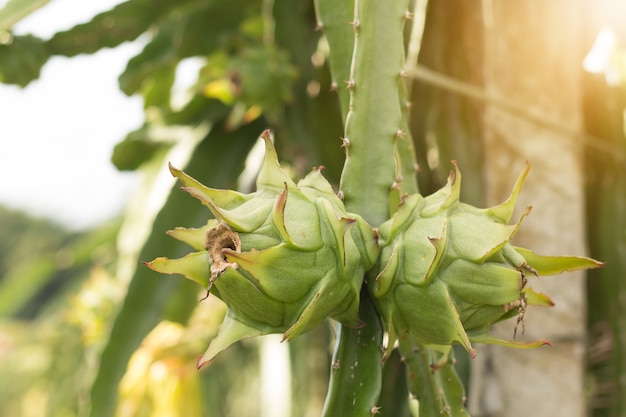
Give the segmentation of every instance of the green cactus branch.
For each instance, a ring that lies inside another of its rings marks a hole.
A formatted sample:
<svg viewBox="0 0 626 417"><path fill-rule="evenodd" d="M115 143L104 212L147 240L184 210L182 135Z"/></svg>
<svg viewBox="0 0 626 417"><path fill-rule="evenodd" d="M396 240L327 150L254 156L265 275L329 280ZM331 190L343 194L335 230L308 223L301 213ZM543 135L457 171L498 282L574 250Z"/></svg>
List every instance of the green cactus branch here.
<svg viewBox="0 0 626 417"><path fill-rule="evenodd" d="M381 390L382 364L382 340L383 330L380 318L366 291L362 291L359 317L365 324L362 328L356 329L340 325L336 327L338 332L336 345L332 360L330 384L324 408L323 417L345 416L366 417L376 414L378 398Z"/></svg>
<svg viewBox="0 0 626 417"><path fill-rule="evenodd" d="M451 354L445 365L437 369L433 369L431 365L441 360L441 354L429 349L418 341L415 337L408 334L399 339L399 349L402 355L402 360L407 368L407 377L409 385L409 389L419 402L419 416L424 417L446 415L453 417L466 417L470 416L465 407L466 399L465 390L454 370L453 364L454 360Z"/></svg>
<svg viewBox="0 0 626 417"><path fill-rule="evenodd" d="M349 110L350 96L350 91L346 88L348 80L350 76L350 69L354 45L354 30L348 23L354 19L354 0L315 0L314 2L317 20L317 29L322 30L330 50L329 58L332 80L332 88L337 91L340 103L342 118L345 122Z"/></svg>
<svg viewBox="0 0 626 417"><path fill-rule="evenodd" d="M355 33L354 50L347 86L351 94L349 109L345 124L344 146L346 150L346 160L341 179L341 191L348 210L360 213L375 228L390 217L388 196L397 179L396 163L394 159L395 142L405 137L401 97L399 85L404 81L401 76L404 60L403 24L407 16L408 1L381 2L377 1L356 0L352 25Z"/></svg>

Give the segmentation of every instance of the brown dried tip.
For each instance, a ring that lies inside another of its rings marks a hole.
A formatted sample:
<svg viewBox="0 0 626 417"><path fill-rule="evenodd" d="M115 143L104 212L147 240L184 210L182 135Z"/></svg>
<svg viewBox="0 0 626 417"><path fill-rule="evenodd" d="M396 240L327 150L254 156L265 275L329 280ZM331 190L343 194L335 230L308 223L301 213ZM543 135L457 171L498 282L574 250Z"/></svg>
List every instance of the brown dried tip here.
<svg viewBox="0 0 626 417"><path fill-rule="evenodd" d="M236 269L238 265L227 260L223 254L223 249L230 249L241 253L241 242L237 233L233 231L224 223L220 223L215 227L208 230L205 237L205 247L208 252L211 259L211 278L209 284L209 290L212 284L223 271L230 266Z"/></svg>

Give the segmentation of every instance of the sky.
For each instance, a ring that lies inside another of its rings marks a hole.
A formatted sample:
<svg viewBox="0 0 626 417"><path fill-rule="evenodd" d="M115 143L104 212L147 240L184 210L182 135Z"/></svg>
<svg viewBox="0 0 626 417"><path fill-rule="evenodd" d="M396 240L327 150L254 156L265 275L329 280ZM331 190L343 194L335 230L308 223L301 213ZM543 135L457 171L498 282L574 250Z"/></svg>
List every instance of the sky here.
<svg viewBox="0 0 626 417"><path fill-rule="evenodd" d="M128 98L118 89L117 78L124 69L127 61L141 50L142 44L138 41L112 49L103 50L93 55L83 55L72 58L55 57L45 65L39 78L24 89L14 86L0 84L0 204L25 211L35 216L49 218L74 230L86 229L121 213L126 202L139 182L138 174L118 172L109 160L114 146L125 137L126 133L139 127L143 121L142 100L137 97ZM110 8L122 0L54 0L14 26L14 34L30 33L46 39L58 31L89 20L93 15Z"/></svg>

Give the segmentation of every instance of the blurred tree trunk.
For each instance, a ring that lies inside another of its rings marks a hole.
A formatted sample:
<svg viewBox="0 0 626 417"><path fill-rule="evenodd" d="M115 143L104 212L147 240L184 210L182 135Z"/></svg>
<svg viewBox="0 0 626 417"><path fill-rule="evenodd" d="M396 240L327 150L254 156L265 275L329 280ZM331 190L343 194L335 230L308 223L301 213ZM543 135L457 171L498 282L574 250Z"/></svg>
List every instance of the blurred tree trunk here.
<svg viewBox="0 0 626 417"><path fill-rule="evenodd" d="M425 195L433 193L445 184L451 168L450 160L457 160L463 174L462 201L479 206L483 204L482 155L481 131L483 103L419 80L413 84L411 100L413 104L410 122L416 150L417 159L420 166L419 179L420 191ZM479 86L483 85L482 56L482 33L483 27L480 2L460 0L429 0L422 43L418 64L455 79ZM437 159L427 157L436 148Z"/></svg>
<svg viewBox="0 0 626 417"><path fill-rule="evenodd" d="M530 285L535 289L553 295L556 306L550 309L532 307L527 311L525 339L548 338L555 346L546 347L528 351L491 346L482 347L473 368L473 380L470 386L470 405L473 416L541 417L582 416L586 413L583 388L586 321L584 278L583 273L570 273L554 279L530 278ZM546 118L555 120L567 128L580 130L582 123L580 81L581 55L579 45L582 3L565 0L546 1L542 0L513 1L491 0L483 2L485 26L484 41L484 80L487 93L504 98ZM524 247L533 247L537 253L585 254L584 197L580 146L570 138L510 114L496 106L487 104L485 108L484 143L484 169L487 205L494 205L506 199L517 176L528 160L533 168L518 203L519 210L531 204L535 207L518 234L514 243ZM513 338L513 324L507 322L493 330L497 337Z"/></svg>

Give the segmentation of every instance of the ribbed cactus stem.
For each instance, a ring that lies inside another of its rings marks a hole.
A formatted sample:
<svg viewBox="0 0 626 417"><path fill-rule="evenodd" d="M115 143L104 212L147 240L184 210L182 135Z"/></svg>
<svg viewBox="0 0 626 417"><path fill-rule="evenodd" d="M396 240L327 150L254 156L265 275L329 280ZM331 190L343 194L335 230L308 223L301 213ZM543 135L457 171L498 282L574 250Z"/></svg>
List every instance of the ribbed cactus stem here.
<svg viewBox="0 0 626 417"><path fill-rule="evenodd" d="M338 94L342 115L342 120L345 120L349 109L350 93L346 86L346 82L349 78L354 44L354 30L348 23L353 19L354 9L354 0L315 0L314 4L316 13L318 31L322 29L330 50L329 61L331 72L332 82L331 86Z"/></svg>
<svg viewBox="0 0 626 417"><path fill-rule="evenodd" d="M399 339L399 348L402 355L402 360L407 368L407 376L410 392L417 397L419 404L419 417L426 417L446 416L453 417L470 417L465 407L466 398L464 386L459 380L452 365L453 360L452 355L447 355L442 358L447 361L436 368L431 365L441 360L441 355L419 343L413 336L407 334Z"/></svg>
<svg viewBox="0 0 626 417"><path fill-rule="evenodd" d="M369 0L355 0L354 15L352 22L355 38L349 79L345 82L350 94L350 104L345 126L344 147L346 151L346 159L341 178L341 190L346 206L350 210L360 213L371 225L376 227L389 218L389 193L399 180L396 169L395 144L397 140L405 140L407 135L401 103L400 85L404 56L403 29L408 3L404 0L383 1Z"/></svg>
<svg viewBox="0 0 626 417"><path fill-rule="evenodd" d="M365 324L362 328L356 329L338 325L338 336L332 360L330 384L324 407L323 417L347 416L360 417L369 417L376 409L381 387L382 361L382 324L375 308L368 295L366 289L361 292L361 302L359 312L359 317Z"/></svg>
<svg viewBox="0 0 626 417"><path fill-rule="evenodd" d="M401 153L406 154L406 146L398 152L397 141L404 141L411 146L409 157L413 157L411 140L408 134L402 106L407 101L401 90L404 82L401 75L404 60L403 27L408 1L342 0L317 0L318 25L322 27L330 47L330 61L333 78L337 84L345 123L343 146L346 152L346 162L343 169L340 188L346 203L352 211L359 212L373 226L377 226L390 217L389 194L402 181ZM336 366L331 372L331 379L324 415L370 416L380 412L377 404L382 378L382 351L379 345L382 339L382 326L367 292L362 291L360 317L366 324L361 330L338 326L338 341L333 359ZM353 31L353 36L347 36L346 31ZM359 368L351 369L357 362ZM350 58L346 51L352 51Z"/></svg>

